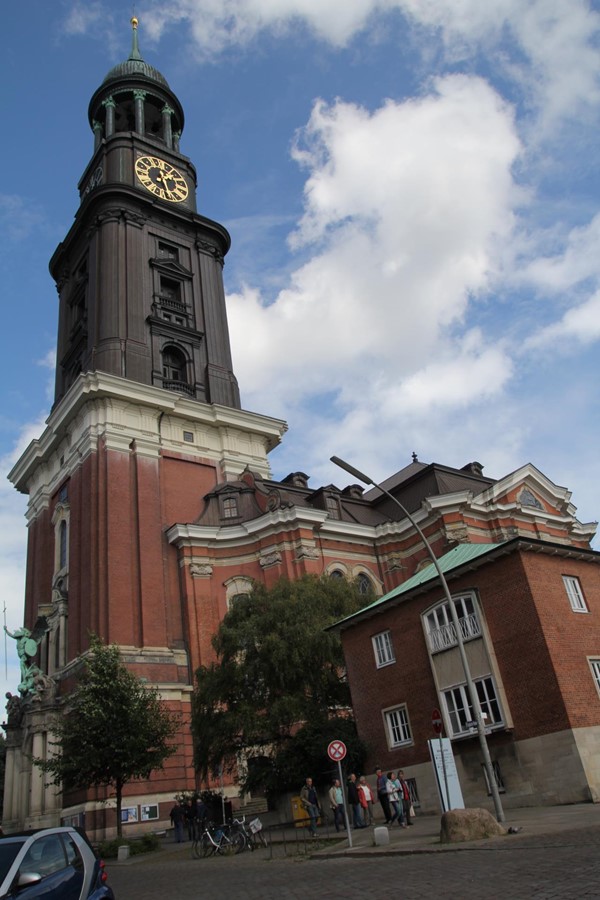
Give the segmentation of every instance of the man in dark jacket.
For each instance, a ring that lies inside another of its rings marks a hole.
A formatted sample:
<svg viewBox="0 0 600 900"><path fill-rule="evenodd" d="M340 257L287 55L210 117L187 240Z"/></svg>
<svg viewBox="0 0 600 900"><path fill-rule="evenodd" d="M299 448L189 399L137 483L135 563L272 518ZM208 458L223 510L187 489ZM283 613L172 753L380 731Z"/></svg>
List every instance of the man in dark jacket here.
<svg viewBox="0 0 600 900"><path fill-rule="evenodd" d="M309 817L309 831L312 837L316 837L317 821L320 815L320 810L317 792L314 787L312 778L308 777L300 793L300 797L303 808L307 813Z"/></svg>
<svg viewBox="0 0 600 900"><path fill-rule="evenodd" d="M353 772L348 779L348 800L353 812L353 823L355 828L362 828L366 827L363 821L361 811L360 801L356 776Z"/></svg>
<svg viewBox="0 0 600 900"><path fill-rule="evenodd" d="M385 820L385 824L389 824L392 819L392 815L389 798L387 791L387 778L380 768L376 768L376 775L377 781L376 785L378 798L384 814Z"/></svg>

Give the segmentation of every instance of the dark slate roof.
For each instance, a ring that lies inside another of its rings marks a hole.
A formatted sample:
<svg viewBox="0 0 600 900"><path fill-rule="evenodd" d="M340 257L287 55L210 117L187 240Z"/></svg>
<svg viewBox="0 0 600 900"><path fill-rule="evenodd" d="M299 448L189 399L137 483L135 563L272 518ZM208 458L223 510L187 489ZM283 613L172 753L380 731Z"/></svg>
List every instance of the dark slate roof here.
<svg viewBox="0 0 600 900"><path fill-rule="evenodd" d="M103 84L118 79L126 79L131 76L142 77L155 82L169 89L168 83L164 76L155 68L144 61L139 51L137 35L137 20L134 16L131 21L133 28L131 52L127 60L116 65L109 71L104 79Z"/></svg>
<svg viewBox="0 0 600 900"><path fill-rule="evenodd" d="M291 473L281 481L268 480L246 469L237 482L226 482L219 485L204 497L205 505L197 524L219 526L239 524L258 517L268 510L293 507L319 509L333 515L327 503L328 498L336 498L339 504L339 521L369 526L374 526L390 521L397 521L405 517L400 508L377 489L363 492L359 485L351 485L342 489L330 484L313 489L308 486L308 476L302 472ZM427 464L415 461L382 483L411 513L419 509L426 498L466 490L478 494L494 483L493 479L482 477L480 464L470 464L459 470L432 463ZM239 515L233 519L224 519L218 497L222 491L237 492Z"/></svg>
<svg viewBox="0 0 600 900"><path fill-rule="evenodd" d="M113 67L107 74L103 81L103 85L113 80L122 79L134 76L141 76L157 83L164 87L169 88L166 78L155 68L141 59L138 60L129 58L129 59Z"/></svg>

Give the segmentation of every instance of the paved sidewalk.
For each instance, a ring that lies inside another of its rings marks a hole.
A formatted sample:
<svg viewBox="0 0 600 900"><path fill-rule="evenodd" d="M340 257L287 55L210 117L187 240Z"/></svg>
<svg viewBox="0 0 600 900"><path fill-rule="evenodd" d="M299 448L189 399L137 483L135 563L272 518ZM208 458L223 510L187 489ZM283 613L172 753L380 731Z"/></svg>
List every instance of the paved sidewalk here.
<svg viewBox="0 0 600 900"><path fill-rule="evenodd" d="M505 826L521 829L517 834L509 834L479 841L444 844L440 843L440 816L417 816L412 827L404 828L394 825L388 828L389 844L375 847L372 827L352 831L352 849L347 838L336 844L316 851L312 857L331 858L342 856L368 857L407 854L452 852L477 849L488 850L517 844L525 846L534 838L536 844L552 844L553 838L562 840L566 832L581 831L600 829L600 804L581 804L545 807L534 807L505 810Z"/></svg>

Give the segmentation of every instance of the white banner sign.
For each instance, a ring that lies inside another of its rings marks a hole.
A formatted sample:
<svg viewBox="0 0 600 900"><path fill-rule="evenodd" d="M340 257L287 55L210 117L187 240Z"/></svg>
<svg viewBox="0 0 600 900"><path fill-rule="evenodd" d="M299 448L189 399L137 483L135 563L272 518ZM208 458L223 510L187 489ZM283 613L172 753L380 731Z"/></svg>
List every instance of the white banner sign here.
<svg viewBox="0 0 600 900"><path fill-rule="evenodd" d="M436 738L428 740L428 746L434 770L441 805L443 813L452 809L464 809L464 801L452 749L451 741L447 738Z"/></svg>

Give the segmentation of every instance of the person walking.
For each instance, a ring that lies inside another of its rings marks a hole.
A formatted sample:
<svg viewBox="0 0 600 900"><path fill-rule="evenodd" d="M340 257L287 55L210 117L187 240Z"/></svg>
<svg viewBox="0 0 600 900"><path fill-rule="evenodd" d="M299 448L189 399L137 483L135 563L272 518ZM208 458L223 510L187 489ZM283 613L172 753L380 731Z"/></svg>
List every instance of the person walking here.
<svg viewBox="0 0 600 900"><path fill-rule="evenodd" d="M398 793L403 806L404 820L407 826L411 826L414 824L411 820L410 812L412 803L409 788L405 778L403 770L399 770L398 775L399 789Z"/></svg>
<svg viewBox="0 0 600 900"><path fill-rule="evenodd" d="M354 828L362 828L366 827L362 818L360 800L356 776L353 772L349 777L348 782L348 801L353 813L353 824Z"/></svg>
<svg viewBox="0 0 600 900"><path fill-rule="evenodd" d="M174 838L177 843L184 841L184 831L185 809L181 803L176 801L176 803L171 810L170 815L170 819L174 829Z"/></svg>
<svg viewBox="0 0 600 900"><path fill-rule="evenodd" d="M320 810L317 792L314 787L312 778L308 777L304 785L301 790L300 797L303 808L307 812L309 819L309 832L312 837L316 837L317 831L317 821L320 815Z"/></svg>
<svg viewBox="0 0 600 900"><path fill-rule="evenodd" d="M380 768L376 768L376 785L377 795L383 811L385 820L385 824L390 824L392 817L389 796L387 790L387 779Z"/></svg>
<svg viewBox="0 0 600 900"><path fill-rule="evenodd" d="M393 814L392 815L389 824L393 824L394 821L398 821L398 825L402 826L402 813L395 781L395 774L391 771L387 773L386 784L386 789Z"/></svg>
<svg viewBox="0 0 600 900"><path fill-rule="evenodd" d="M374 823L373 808L373 793L364 775L359 778L358 792L361 808L365 825L370 826Z"/></svg>
<svg viewBox="0 0 600 900"><path fill-rule="evenodd" d="M343 793L339 779L334 779L331 787L328 793L329 802L333 814L336 833L344 829L344 803Z"/></svg>

